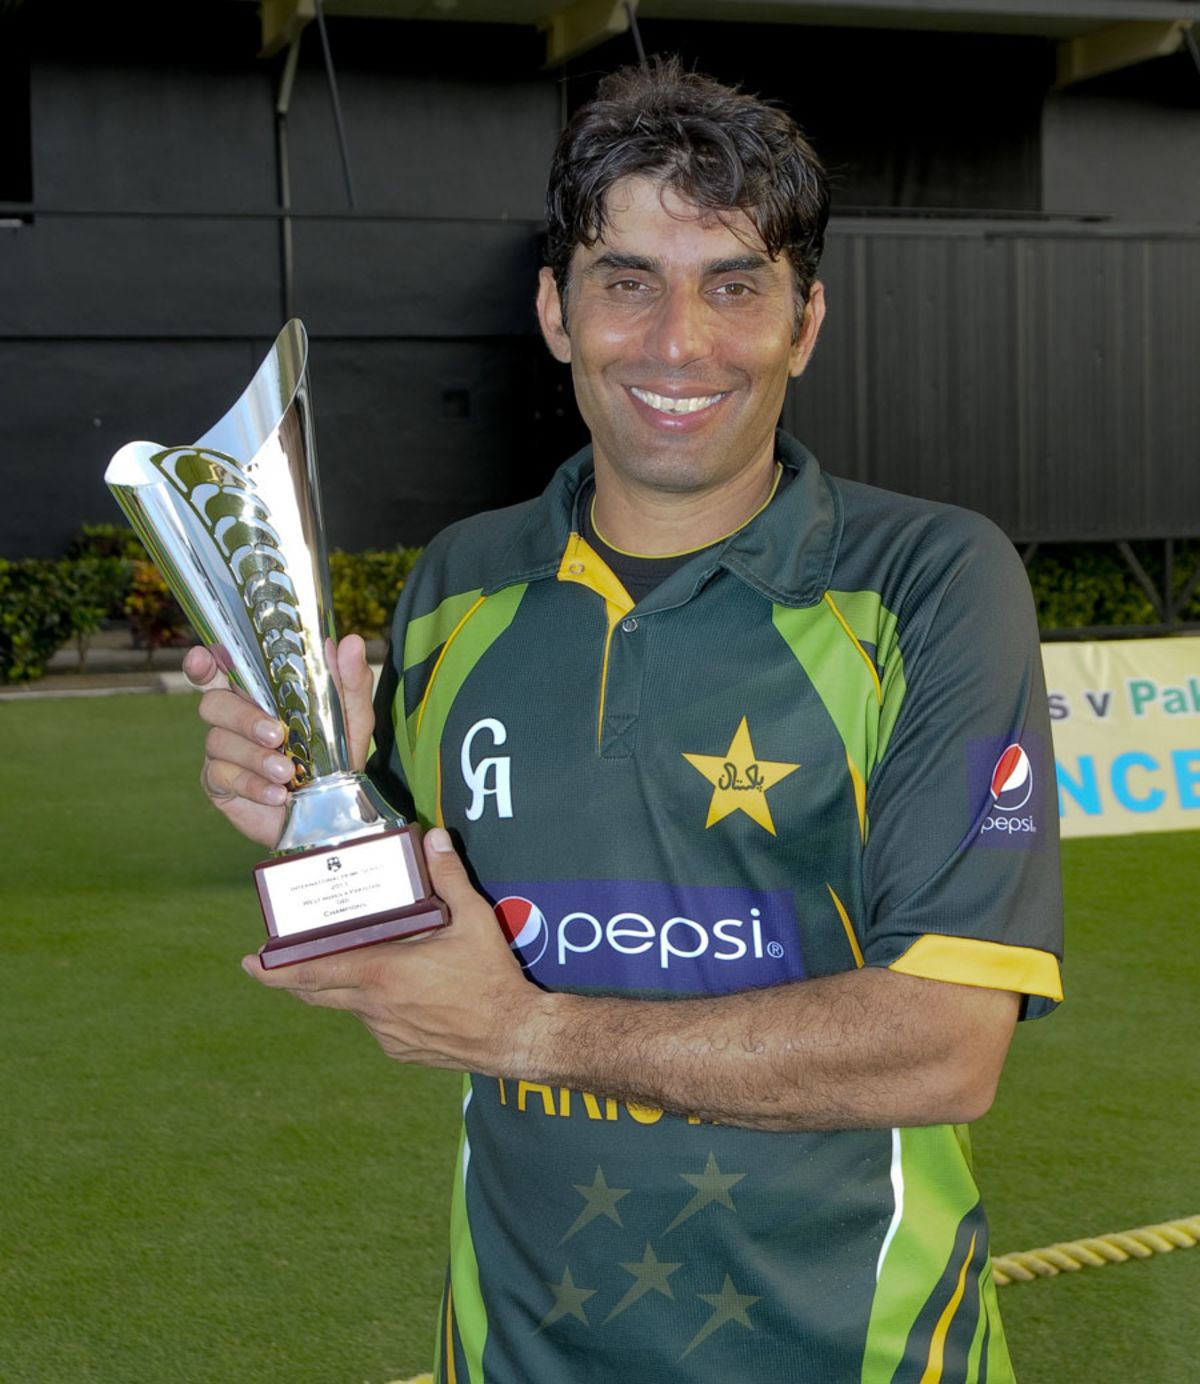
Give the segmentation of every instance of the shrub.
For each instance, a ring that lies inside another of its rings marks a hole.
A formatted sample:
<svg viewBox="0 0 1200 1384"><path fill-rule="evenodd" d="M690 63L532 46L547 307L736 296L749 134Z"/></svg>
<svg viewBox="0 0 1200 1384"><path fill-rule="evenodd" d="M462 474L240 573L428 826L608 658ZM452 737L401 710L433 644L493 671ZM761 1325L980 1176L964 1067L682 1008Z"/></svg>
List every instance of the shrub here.
<svg viewBox="0 0 1200 1384"><path fill-rule="evenodd" d="M1161 618L1115 547L1104 542L1041 546L1027 566L1041 629L1053 629L1156 624ZM1138 562L1161 593L1165 581L1164 552L1162 543L1139 542L1131 545ZM1179 596L1200 560L1200 541L1176 543L1173 579L1174 595ZM1180 619L1191 622L1200 619L1200 583L1185 608L1177 612Z"/></svg>
<svg viewBox="0 0 1200 1384"><path fill-rule="evenodd" d="M1157 620L1153 607L1115 550L1102 545L1047 546L1036 554L1028 569L1041 629L1149 624Z"/></svg>
<svg viewBox="0 0 1200 1384"><path fill-rule="evenodd" d="M103 564L90 570L86 579L89 591L103 603L103 617L118 620L125 617L125 601L129 591L135 562L147 560L147 554L140 540L129 526L106 523L82 525L69 539L66 550L66 558L77 562Z"/></svg>
<svg viewBox="0 0 1200 1384"><path fill-rule="evenodd" d="M65 556L69 558L119 558L131 561L144 561L147 557L145 549L133 529L125 525L103 523L99 524L83 524L68 541Z"/></svg>
<svg viewBox="0 0 1200 1384"><path fill-rule="evenodd" d="M79 670L83 670L92 635L99 629L108 616L124 614L124 605L129 589L134 563L120 556L65 559L57 565L61 582L69 597L71 631L75 637Z"/></svg>
<svg viewBox="0 0 1200 1384"><path fill-rule="evenodd" d="M371 550L354 555L337 550L330 554L330 572L335 621L339 635L358 633L365 639L387 638L392 609L408 575L420 555L421 548L401 548L387 550Z"/></svg>
<svg viewBox="0 0 1200 1384"><path fill-rule="evenodd" d="M19 683L42 677L48 661L73 632L70 588L64 581L60 563L39 559L12 561L0 560L0 678L7 683Z"/></svg>
<svg viewBox="0 0 1200 1384"><path fill-rule="evenodd" d="M135 562L129 592L125 601L125 611L137 642L147 650L148 666L156 649L183 642L190 629L187 620L158 569L148 561Z"/></svg>

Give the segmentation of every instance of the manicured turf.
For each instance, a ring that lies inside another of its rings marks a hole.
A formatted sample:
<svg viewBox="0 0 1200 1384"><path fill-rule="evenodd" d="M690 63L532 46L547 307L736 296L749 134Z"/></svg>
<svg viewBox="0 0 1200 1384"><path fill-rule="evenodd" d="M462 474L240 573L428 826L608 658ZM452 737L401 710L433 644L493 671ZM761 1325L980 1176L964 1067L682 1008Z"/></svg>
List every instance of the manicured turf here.
<svg viewBox="0 0 1200 1384"><path fill-rule="evenodd" d="M0 705L0 915L3 919L0 1093L0 1380L178 1384L380 1384L428 1369L444 1252L444 1215L456 1130L458 1077L390 1066L354 1021L263 992L239 972L238 958L262 939L248 868L261 853L239 841L205 806L195 785L201 735L189 699L142 696ZM1200 835L1071 843L1066 851L1069 929L1068 1006L1019 1032L997 1109L975 1129L975 1144L998 1253L1200 1212L1195 1026L1198 973L1194 901L1200 891ZM1191 1383L1200 1351L1200 1248L1001 1291L1021 1384Z"/></svg>
<svg viewBox="0 0 1200 1384"><path fill-rule="evenodd" d="M238 958L263 940L249 867L263 853L241 842L204 804L195 779L201 735L188 699L142 696L0 705L3 742L0 896L3 944L0 1182L0 1378L8 1384L156 1381L310 1381L314 1384L375 1384L415 1374L432 1360L432 1304L440 1287L459 1078L390 1065L354 1021L261 990L239 970Z"/></svg>
<svg viewBox="0 0 1200 1384"><path fill-rule="evenodd" d="M991 1215L993 1253L1023 1249L1200 1214L1200 1061L1196 1038L1200 1000L1200 949L1196 946L1200 887L1200 832L1069 841L1063 849L1067 926L1066 1003L1053 1016L1019 1026L996 1107L974 1130L977 1168ZM1190 1384L1200 1377L1200 1252L1199 1246L1135 1263L1112 1265L1002 1289L1000 1299L1020 1384L1126 1384Z"/></svg>

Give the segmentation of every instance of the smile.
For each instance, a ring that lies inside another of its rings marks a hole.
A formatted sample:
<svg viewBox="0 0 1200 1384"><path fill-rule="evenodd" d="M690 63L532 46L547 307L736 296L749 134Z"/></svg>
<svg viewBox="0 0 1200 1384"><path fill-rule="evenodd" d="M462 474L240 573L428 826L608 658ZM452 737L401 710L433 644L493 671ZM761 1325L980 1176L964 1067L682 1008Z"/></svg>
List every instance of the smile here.
<svg viewBox="0 0 1200 1384"><path fill-rule="evenodd" d="M647 390L631 387L630 391L636 399L658 411L677 416L695 413L711 406L726 396L724 392L711 395L677 398L662 396Z"/></svg>

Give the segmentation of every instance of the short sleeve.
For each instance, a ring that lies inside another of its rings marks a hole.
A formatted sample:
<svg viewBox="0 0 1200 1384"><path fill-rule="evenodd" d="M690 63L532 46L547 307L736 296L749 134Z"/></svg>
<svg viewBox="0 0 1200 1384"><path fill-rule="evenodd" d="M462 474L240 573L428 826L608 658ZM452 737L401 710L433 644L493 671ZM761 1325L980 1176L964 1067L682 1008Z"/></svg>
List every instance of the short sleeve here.
<svg viewBox="0 0 1200 1384"><path fill-rule="evenodd" d="M1009 540L987 521L961 511L950 511L937 552L915 576L898 605L897 639L882 680L885 701L881 723L894 727L868 782L864 881L867 910L863 951L865 963L927 978L1015 991L1023 995L1022 1017L1038 1017L1061 999L1062 912L1054 765L1036 619L1025 571Z"/></svg>

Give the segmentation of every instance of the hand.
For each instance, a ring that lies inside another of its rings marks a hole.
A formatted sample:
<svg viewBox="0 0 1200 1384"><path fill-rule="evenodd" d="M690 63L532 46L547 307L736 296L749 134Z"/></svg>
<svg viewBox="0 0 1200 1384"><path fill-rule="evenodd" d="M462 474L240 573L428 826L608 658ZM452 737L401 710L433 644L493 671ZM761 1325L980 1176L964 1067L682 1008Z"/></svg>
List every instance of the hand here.
<svg viewBox="0 0 1200 1384"><path fill-rule="evenodd" d="M273 848L282 830L287 789L296 771L293 762L280 750L285 736L283 725L233 689L208 649L194 646L185 656L182 668L192 685L203 694L199 707L200 718L209 725L200 782L209 799L244 836ZM351 768L362 769L375 722L371 703L372 679L362 638L350 634L330 654L330 666L344 709Z"/></svg>
<svg viewBox="0 0 1200 1384"><path fill-rule="evenodd" d="M364 1023L390 1058L402 1062L510 1077L524 1071L523 1031L546 995L526 979L497 922L491 904L473 889L446 830L432 827L423 838L432 887L451 909L451 924L445 930L409 940L383 943L303 963L265 971L256 955L246 956L242 964L247 973L269 988L286 990L308 1004L350 1011Z"/></svg>

